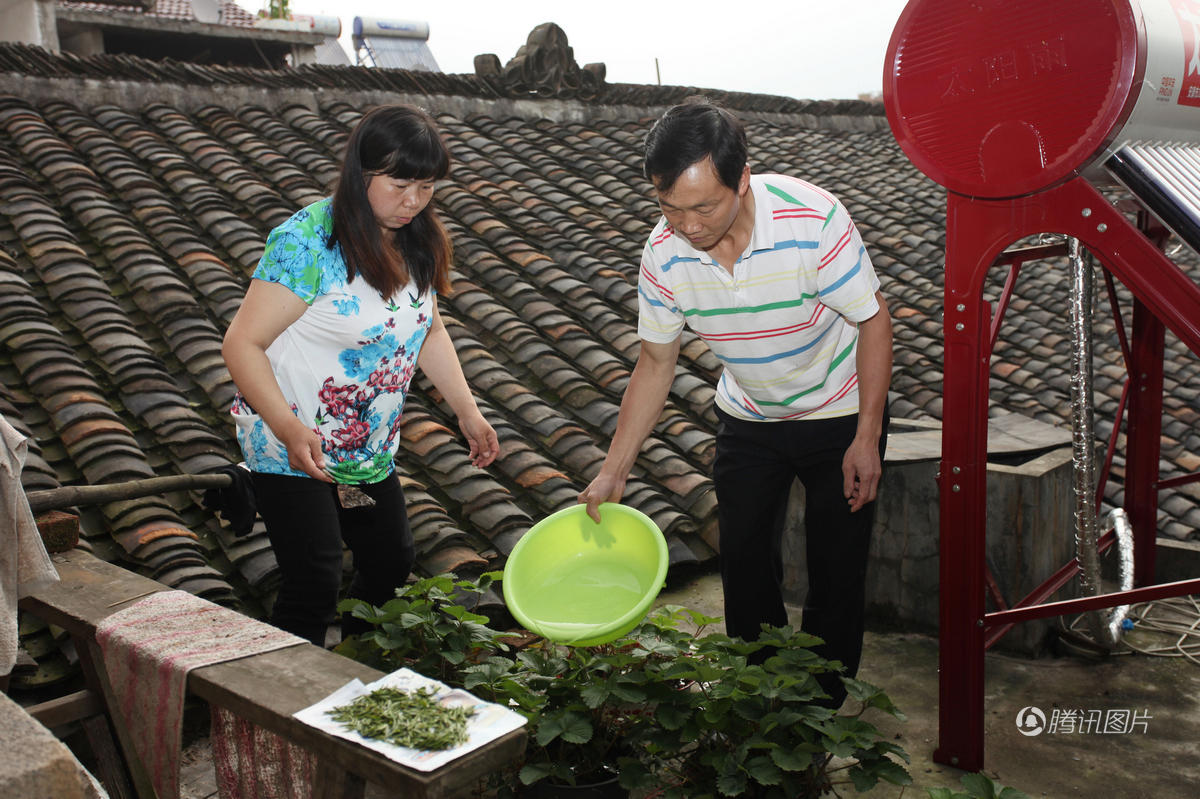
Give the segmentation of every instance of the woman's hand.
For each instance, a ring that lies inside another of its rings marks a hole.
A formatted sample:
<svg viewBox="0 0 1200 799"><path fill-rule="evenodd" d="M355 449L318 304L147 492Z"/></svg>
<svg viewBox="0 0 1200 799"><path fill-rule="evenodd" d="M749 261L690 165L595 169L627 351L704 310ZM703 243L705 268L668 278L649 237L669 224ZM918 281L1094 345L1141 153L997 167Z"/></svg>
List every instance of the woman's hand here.
<svg viewBox="0 0 1200 799"><path fill-rule="evenodd" d="M326 465L321 440L318 434L306 426L297 418L293 417L294 423L285 425L283 430L272 430L287 450L289 465L315 479L330 483L335 482L325 470Z"/></svg>
<svg viewBox="0 0 1200 799"><path fill-rule="evenodd" d="M470 460L477 467L482 468L491 464L499 454L500 450L496 432L476 408L473 413L469 411L459 418L460 428L470 447Z"/></svg>
<svg viewBox="0 0 1200 799"><path fill-rule="evenodd" d="M286 449L290 466L318 480L334 482L324 470L325 461L319 436L297 417L284 397L265 351L284 330L300 318L309 306L289 289L279 284L253 279L242 303L225 336L222 351L230 374L242 395Z"/></svg>

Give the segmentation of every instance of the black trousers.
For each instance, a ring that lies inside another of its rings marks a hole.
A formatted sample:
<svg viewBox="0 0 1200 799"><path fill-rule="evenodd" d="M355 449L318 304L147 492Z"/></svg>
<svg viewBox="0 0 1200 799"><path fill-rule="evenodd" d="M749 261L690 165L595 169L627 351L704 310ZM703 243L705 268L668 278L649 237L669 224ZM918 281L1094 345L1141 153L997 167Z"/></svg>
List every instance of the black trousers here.
<svg viewBox="0 0 1200 799"><path fill-rule="evenodd" d="M856 432L858 415L818 420L754 422L737 419L718 410L719 422L713 475L718 502L720 557L727 634L750 640L758 638L763 623L781 627L788 622L782 595L782 536L792 481L799 479L805 487L806 556L809 587L804 604L801 628L826 642L814 650L824 658L841 661L850 677L857 673L862 647L867 559L875 502L851 513L843 493L842 459ZM834 674L817 678L835 708L846 698L845 688ZM886 443L888 420L885 416L879 447L881 460Z"/></svg>
<svg viewBox="0 0 1200 799"><path fill-rule="evenodd" d="M379 606L395 596L396 589L403 585L414 563L414 547L401 486L395 473L378 483L356 486L375 500L375 506L346 509L340 508L335 485L305 477L255 473L253 479L258 511L264 522L281 572L281 582L270 620L274 625L323 647L327 627L334 617L342 580L343 542L352 552L354 575L348 595ZM343 634L363 631L364 623L344 617Z"/></svg>

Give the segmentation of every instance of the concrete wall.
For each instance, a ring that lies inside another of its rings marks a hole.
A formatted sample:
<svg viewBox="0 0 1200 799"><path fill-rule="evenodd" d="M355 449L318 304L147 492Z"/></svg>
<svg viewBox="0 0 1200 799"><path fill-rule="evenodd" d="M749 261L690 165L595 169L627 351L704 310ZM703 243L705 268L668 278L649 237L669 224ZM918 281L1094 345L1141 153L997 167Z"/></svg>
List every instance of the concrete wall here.
<svg viewBox="0 0 1200 799"><path fill-rule="evenodd" d="M49 50L55 51L59 50L54 4L54 0L0 0L0 41L19 42L41 46Z"/></svg>
<svg viewBox="0 0 1200 799"><path fill-rule="evenodd" d="M939 501L936 460L888 461L881 485L868 570L867 605L871 625L884 629L937 630L939 613ZM1062 447L1015 466L991 464L988 469L987 550L990 565L1007 603L1015 603L1075 556L1071 449ZM808 586L804 553L803 488L798 482L794 487L783 541L785 594L789 602L802 604ZM997 644L998 648L1030 654L1039 653L1054 620L1040 620L1017 625Z"/></svg>

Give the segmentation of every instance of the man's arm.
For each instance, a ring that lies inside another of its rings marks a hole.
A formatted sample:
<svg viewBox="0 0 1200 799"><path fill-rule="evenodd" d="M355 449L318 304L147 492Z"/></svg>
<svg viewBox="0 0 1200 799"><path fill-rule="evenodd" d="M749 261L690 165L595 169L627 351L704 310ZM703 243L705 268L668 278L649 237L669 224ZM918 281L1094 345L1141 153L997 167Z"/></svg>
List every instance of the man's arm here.
<svg viewBox="0 0 1200 799"><path fill-rule="evenodd" d="M858 425L855 439L847 450L843 460L844 492L853 513L876 498L882 467L878 450L892 369L892 321L882 294L877 291L875 296L880 310L869 319L858 324L858 341L856 359L859 399Z"/></svg>
<svg viewBox="0 0 1200 799"><path fill-rule="evenodd" d="M644 441L659 419L673 380L680 344L678 337L672 343L662 344L642 340L640 354L621 402L617 428L600 472L579 496L579 502L587 504L587 512L594 521L600 522L599 505L604 502L620 502L626 481Z"/></svg>

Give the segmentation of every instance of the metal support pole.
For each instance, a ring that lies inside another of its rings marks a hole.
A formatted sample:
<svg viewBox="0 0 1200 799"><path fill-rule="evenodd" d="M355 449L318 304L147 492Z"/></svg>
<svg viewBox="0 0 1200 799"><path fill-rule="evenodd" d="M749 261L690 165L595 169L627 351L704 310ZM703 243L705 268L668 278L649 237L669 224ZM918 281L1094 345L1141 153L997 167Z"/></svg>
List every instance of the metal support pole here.
<svg viewBox="0 0 1200 799"><path fill-rule="evenodd" d="M1137 586L1151 585L1155 579L1159 465L1162 423L1163 360L1165 347L1165 332L1163 322L1142 302L1135 300L1133 310L1130 374L1132 382L1127 429L1127 448L1125 478L1125 503L1134 537L1134 581Z"/></svg>
<svg viewBox="0 0 1200 799"><path fill-rule="evenodd" d="M945 350L942 455L939 473L940 491L939 573L940 577L939 653L939 744L933 759L971 772L983 767L985 562L987 407L990 352L990 306L981 299L981 283L995 253L979 252L976 235L980 205L971 199L951 194L948 203L944 328Z"/></svg>

